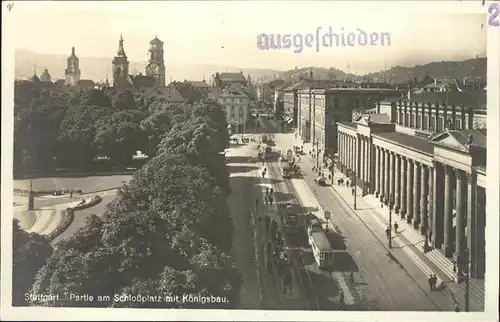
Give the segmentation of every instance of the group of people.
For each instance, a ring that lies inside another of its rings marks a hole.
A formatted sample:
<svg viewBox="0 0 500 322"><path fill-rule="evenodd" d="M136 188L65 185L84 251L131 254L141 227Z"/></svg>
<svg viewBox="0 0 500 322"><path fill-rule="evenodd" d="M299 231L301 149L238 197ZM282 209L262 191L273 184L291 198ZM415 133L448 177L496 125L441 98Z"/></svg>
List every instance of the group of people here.
<svg viewBox="0 0 500 322"><path fill-rule="evenodd" d="M386 229L386 234L388 239L391 238L391 228L389 225ZM393 225L394 226L394 230L395 234L397 234L399 226L397 222L395 221Z"/></svg>

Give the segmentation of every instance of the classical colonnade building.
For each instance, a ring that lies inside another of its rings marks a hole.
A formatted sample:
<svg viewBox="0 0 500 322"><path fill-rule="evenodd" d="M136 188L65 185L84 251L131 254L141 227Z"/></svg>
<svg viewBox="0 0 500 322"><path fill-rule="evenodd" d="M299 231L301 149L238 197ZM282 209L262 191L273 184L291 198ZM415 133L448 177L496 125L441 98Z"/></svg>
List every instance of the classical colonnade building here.
<svg viewBox="0 0 500 322"><path fill-rule="evenodd" d="M485 102L486 92L483 99L472 105L459 107L449 104L449 96L447 104L433 103L418 104L411 101L399 99L378 103L378 114L361 116L353 122L338 122L338 165L344 173L356 179L357 185L362 187L365 192L375 194L382 203L394 206L394 211L428 238L432 247L440 250L457 265L459 271L469 262L471 278L484 278L485 268L486 141L485 116ZM432 131L437 127L438 131Z"/></svg>

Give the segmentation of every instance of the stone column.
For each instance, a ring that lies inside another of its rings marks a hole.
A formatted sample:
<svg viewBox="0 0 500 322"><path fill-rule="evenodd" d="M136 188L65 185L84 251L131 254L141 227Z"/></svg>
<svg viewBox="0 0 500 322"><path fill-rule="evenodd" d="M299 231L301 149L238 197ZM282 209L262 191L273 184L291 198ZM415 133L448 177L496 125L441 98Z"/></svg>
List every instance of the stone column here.
<svg viewBox="0 0 500 322"><path fill-rule="evenodd" d="M405 218L407 211L407 196L406 198L407 192L407 172L408 166L406 157L401 156L400 165L401 163L401 175L400 177L401 179L399 183L400 185L400 210L401 218Z"/></svg>
<svg viewBox="0 0 500 322"><path fill-rule="evenodd" d="M375 149L375 196L377 197L379 196L380 188L380 182L379 178L380 174L380 148L376 146Z"/></svg>
<svg viewBox="0 0 500 322"><path fill-rule="evenodd" d="M441 248L443 244L444 240L444 186L443 165L437 162L433 162L434 166L433 177L433 196L432 200L433 218L432 224L433 228L432 233L434 247Z"/></svg>
<svg viewBox="0 0 500 322"><path fill-rule="evenodd" d="M385 179L384 189L385 187L384 195L387 199L390 198L390 177L391 173L390 168L390 151L387 150L385 153L385 176L384 181Z"/></svg>
<svg viewBox="0 0 500 322"><path fill-rule="evenodd" d="M421 184L420 207L421 217L420 228L421 234L425 236L426 232L425 228L427 223L427 229L429 229L428 206L428 191L429 186L428 177L428 170L426 166L422 164L421 169L421 178L420 180Z"/></svg>
<svg viewBox="0 0 500 322"><path fill-rule="evenodd" d="M361 140L359 135L358 133L356 140L356 169L355 174L358 179L360 177L361 163L361 157L360 159L361 153Z"/></svg>
<svg viewBox="0 0 500 322"><path fill-rule="evenodd" d="M428 180L427 184L428 190L428 198L427 196L428 204L428 231L429 239L432 243L432 231L434 230L433 223L433 188L434 170L432 167L428 167Z"/></svg>
<svg viewBox="0 0 500 322"><path fill-rule="evenodd" d="M389 198L395 198L395 168L396 170L395 163L395 153L391 151L390 154L390 185Z"/></svg>
<svg viewBox="0 0 500 322"><path fill-rule="evenodd" d="M461 261L465 260L464 256L464 252L466 244L465 235L466 215L465 210L465 206L464 202L466 197L465 193L464 184L464 175L463 170L455 169L456 185L456 219L455 260L457 261Z"/></svg>
<svg viewBox="0 0 500 322"><path fill-rule="evenodd" d="M414 216L413 225L415 229L419 229L418 228L421 222L420 201L421 193L420 188L421 190L420 184L421 186L420 177L420 165L418 162L414 162L414 174L413 178L414 184L413 192L414 196L413 201L413 208L414 206L413 214Z"/></svg>
<svg viewBox="0 0 500 322"><path fill-rule="evenodd" d="M412 160L408 158L407 163L407 181L406 185L407 195L407 202L406 206L407 214L407 222L410 224L413 219L413 187L413 172L414 174L413 165L413 160Z"/></svg>
<svg viewBox="0 0 500 322"><path fill-rule="evenodd" d="M385 170L385 150L382 148L380 148L380 171L379 180L380 182L379 199L382 203L385 196L385 177L386 173Z"/></svg>
<svg viewBox="0 0 500 322"><path fill-rule="evenodd" d="M476 235L476 247L475 270L475 278L484 278L485 270L485 230L486 208L486 190L483 188L476 185L476 198L477 202L475 205L477 234Z"/></svg>
<svg viewBox="0 0 500 322"><path fill-rule="evenodd" d="M355 141L353 136L349 136L350 148L350 169L351 171L355 171L355 162L354 160L355 150L354 146L355 147L354 143Z"/></svg>
<svg viewBox="0 0 500 322"><path fill-rule="evenodd" d="M365 175L364 177L365 167L365 158L366 160L365 153L365 140L364 136L361 135L360 138L361 147L360 160L360 176L362 187L364 187L364 181Z"/></svg>
<svg viewBox="0 0 500 322"><path fill-rule="evenodd" d="M395 213L399 213L400 207L400 194L401 182L400 184L401 178L400 180L401 172L401 159L400 157L397 153L395 156L395 198L394 202L395 206Z"/></svg>
<svg viewBox="0 0 500 322"><path fill-rule="evenodd" d="M445 173L445 177L444 204L444 234L445 256L451 258L453 254L453 241L452 237L453 231L453 225L452 202L452 168L448 166L444 166Z"/></svg>
<svg viewBox="0 0 500 322"><path fill-rule="evenodd" d="M477 184L476 179L476 173L467 173L467 214L467 247L470 251L471 271L471 276L476 278L476 273L477 253L477 238L478 232L476 219L477 215L475 209L476 211L476 190L475 185Z"/></svg>
<svg viewBox="0 0 500 322"><path fill-rule="evenodd" d="M367 180L368 184L367 193L371 193L373 190L373 183L372 168L373 164L372 159L373 152L372 154L373 148L371 142L371 138L367 136L367 145L368 149L367 160L367 171L368 175L367 176Z"/></svg>

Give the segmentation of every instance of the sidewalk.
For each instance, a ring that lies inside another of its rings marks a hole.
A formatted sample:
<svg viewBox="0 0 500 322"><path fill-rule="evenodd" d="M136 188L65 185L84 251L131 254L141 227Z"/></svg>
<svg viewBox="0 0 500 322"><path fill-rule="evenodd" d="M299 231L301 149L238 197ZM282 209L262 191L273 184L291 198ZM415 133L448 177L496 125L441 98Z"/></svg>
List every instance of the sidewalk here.
<svg viewBox="0 0 500 322"><path fill-rule="evenodd" d="M397 214L393 213L392 220L398 222L399 227L397 236L393 236L393 253L402 250L425 275L436 274L438 281L438 286L442 281L446 286L445 290L452 298L454 303L458 304L463 311L465 307L465 283L458 284L454 282L453 263L448 259L438 250L433 250L426 253L423 252L424 237L408 223L404 220L400 220ZM380 227L378 228L384 231L389 222L389 209L385 206L382 208L379 200L373 195L361 196L361 190L358 186L356 189L357 205L357 212L362 219L366 213L370 214ZM484 285L484 280L476 280L470 279L470 311L484 311L484 298L485 294ZM337 180L341 178L347 179L344 174L336 169L333 180L334 184L330 186L332 193L337 194L347 203L352 204L353 200L352 191L350 187L336 185ZM309 157L304 159L308 161L311 167L316 164L316 159ZM328 173L324 173L328 178Z"/></svg>

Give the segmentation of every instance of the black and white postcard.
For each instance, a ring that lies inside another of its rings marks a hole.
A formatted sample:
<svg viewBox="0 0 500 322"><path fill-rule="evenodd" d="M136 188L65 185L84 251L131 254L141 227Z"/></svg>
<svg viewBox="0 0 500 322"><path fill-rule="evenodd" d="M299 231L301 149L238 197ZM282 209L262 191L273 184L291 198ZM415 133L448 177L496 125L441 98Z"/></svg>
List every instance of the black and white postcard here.
<svg viewBox="0 0 500 322"><path fill-rule="evenodd" d="M496 1L6 1L2 2L1 320L53 320L376 321L498 321L498 292L499 174L500 2Z"/></svg>

